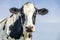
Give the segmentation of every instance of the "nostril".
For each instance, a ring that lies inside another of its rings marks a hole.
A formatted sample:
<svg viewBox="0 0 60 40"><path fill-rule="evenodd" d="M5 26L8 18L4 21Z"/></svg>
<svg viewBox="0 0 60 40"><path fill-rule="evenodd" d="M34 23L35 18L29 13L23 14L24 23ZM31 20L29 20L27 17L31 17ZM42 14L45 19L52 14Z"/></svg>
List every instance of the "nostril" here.
<svg viewBox="0 0 60 40"><path fill-rule="evenodd" d="M33 26L26 26L25 29L26 27L26 32L33 32Z"/></svg>
<svg viewBox="0 0 60 40"><path fill-rule="evenodd" d="M33 27L34 26L30 27L33 28Z"/></svg>
<svg viewBox="0 0 60 40"><path fill-rule="evenodd" d="M24 27L27 29L28 29L28 27Z"/></svg>

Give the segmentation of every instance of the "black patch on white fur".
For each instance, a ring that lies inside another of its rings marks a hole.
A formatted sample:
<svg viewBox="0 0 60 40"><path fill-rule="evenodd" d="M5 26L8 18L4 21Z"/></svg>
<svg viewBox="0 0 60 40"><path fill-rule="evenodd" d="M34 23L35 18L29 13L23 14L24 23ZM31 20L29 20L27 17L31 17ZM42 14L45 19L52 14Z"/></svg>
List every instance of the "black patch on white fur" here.
<svg viewBox="0 0 60 40"><path fill-rule="evenodd" d="M36 15L36 11L35 11L32 18L33 22L34 26L35 25Z"/></svg>
<svg viewBox="0 0 60 40"><path fill-rule="evenodd" d="M13 15L13 14L10 16L10 19Z"/></svg>
<svg viewBox="0 0 60 40"><path fill-rule="evenodd" d="M23 36L23 29L21 21L21 17L18 17L20 18L16 20L13 25L11 25L9 29L11 30L10 35L10 37L16 39L20 39L21 36Z"/></svg>
<svg viewBox="0 0 60 40"><path fill-rule="evenodd" d="M23 5L22 8L20 10L21 14L22 24L24 24L24 23L26 19L25 20L25 15L23 11Z"/></svg>
<svg viewBox="0 0 60 40"><path fill-rule="evenodd" d="M4 31L6 26L6 21L3 28Z"/></svg>
<svg viewBox="0 0 60 40"><path fill-rule="evenodd" d="M31 38L32 36L32 34L30 34L29 33L28 38Z"/></svg>
<svg viewBox="0 0 60 40"><path fill-rule="evenodd" d="M3 30L5 30L7 19L3 19L6 20L3 27Z"/></svg>

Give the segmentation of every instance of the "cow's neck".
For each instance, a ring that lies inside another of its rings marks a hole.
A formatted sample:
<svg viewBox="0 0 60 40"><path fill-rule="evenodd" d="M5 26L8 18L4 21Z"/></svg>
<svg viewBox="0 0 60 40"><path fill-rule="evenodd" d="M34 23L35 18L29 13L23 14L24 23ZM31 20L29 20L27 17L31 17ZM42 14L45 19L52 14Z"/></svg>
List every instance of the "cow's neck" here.
<svg viewBox="0 0 60 40"><path fill-rule="evenodd" d="M30 33L24 32L24 36L23 40L32 40L32 33Z"/></svg>

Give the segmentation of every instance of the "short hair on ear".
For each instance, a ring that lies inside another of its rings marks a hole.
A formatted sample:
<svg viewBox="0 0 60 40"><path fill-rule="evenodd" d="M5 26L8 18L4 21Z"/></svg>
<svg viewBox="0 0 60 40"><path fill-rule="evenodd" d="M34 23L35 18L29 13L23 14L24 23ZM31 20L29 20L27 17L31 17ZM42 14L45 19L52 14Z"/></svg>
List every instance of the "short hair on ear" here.
<svg viewBox="0 0 60 40"><path fill-rule="evenodd" d="M17 14L18 11L19 13L19 9L15 7L13 7L9 9L10 12L16 14Z"/></svg>
<svg viewBox="0 0 60 40"><path fill-rule="evenodd" d="M48 13L48 9L44 8L40 9L37 10L40 15L44 15Z"/></svg>

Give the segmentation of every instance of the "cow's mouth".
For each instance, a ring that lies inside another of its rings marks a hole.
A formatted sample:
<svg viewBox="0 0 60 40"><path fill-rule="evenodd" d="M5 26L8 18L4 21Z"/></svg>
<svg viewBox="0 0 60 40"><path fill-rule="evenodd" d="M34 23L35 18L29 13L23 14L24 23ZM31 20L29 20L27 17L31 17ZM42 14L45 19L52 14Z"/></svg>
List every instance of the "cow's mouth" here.
<svg viewBox="0 0 60 40"><path fill-rule="evenodd" d="M33 32L31 29L27 29L26 32Z"/></svg>

